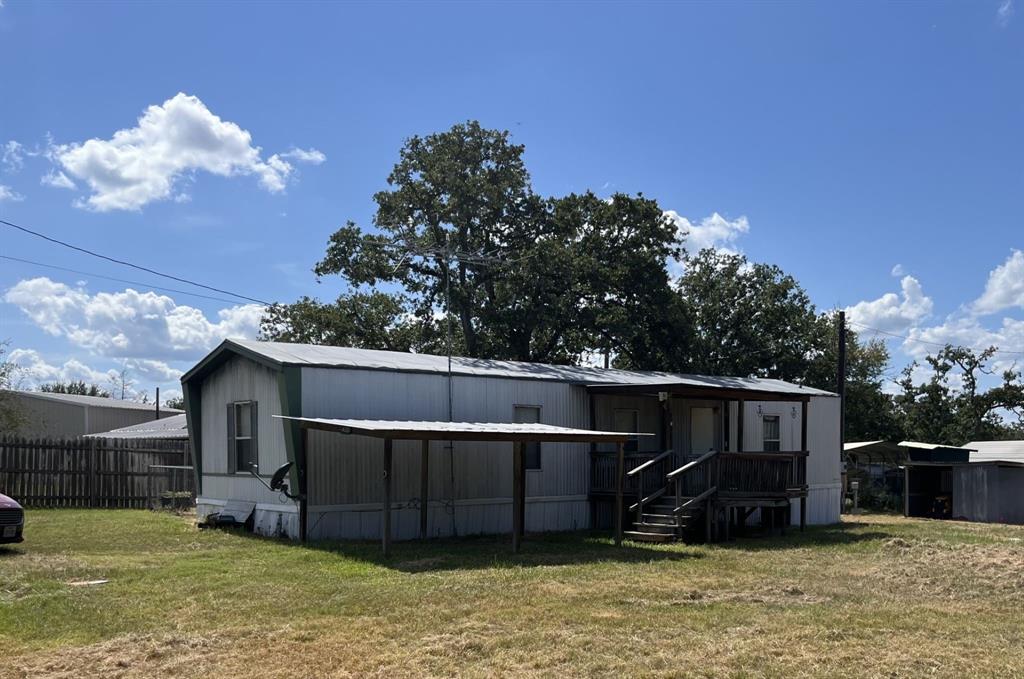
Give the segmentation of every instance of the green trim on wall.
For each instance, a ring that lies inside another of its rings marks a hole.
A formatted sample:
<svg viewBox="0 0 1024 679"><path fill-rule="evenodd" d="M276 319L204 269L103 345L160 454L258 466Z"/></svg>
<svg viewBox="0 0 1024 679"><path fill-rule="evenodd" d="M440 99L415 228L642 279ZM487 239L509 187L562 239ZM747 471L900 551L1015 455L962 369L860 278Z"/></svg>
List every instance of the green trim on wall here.
<svg viewBox="0 0 1024 679"><path fill-rule="evenodd" d="M192 382L183 382L183 399L195 477L197 497L202 495L202 449L201 445L202 437L201 425L202 421L202 408L200 383Z"/></svg>
<svg viewBox="0 0 1024 679"><path fill-rule="evenodd" d="M284 366L278 374L278 386L280 395L282 415L289 417L302 417L302 393L301 382L302 368L297 366ZM304 493L302 473L305 469L306 461L303 457L302 440L302 432L298 422L291 420L282 420L287 457L293 464L290 473L290 486L292 493Z"/></svg>

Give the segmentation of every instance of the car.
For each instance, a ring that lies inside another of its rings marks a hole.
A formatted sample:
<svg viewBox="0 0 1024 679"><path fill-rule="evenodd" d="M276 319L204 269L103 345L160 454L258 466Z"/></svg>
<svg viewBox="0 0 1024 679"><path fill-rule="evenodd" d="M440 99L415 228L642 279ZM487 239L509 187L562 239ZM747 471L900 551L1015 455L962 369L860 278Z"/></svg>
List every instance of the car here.
<svg viewBox="0 0 1024 679"><path fill-rule="evenodd" d="M24 511L20 504L8 496L0 494L0 544L23 542Z"/></svg>

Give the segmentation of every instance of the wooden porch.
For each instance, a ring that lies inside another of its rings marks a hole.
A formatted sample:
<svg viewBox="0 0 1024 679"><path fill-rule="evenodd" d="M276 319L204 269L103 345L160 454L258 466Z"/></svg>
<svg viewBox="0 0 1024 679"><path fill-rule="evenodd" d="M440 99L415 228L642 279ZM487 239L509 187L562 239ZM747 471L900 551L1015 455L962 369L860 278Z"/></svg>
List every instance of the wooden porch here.
<svg viewBox="0 0 1024 679"><path fill-rule="evenodd" d="M672 450L660 454L636 453L626 456L626 469L622 483L616 483L614 453L593 452L591 462L591 500L615 503L621 485L625 521L632 524L632 530L624 531L625 538L647 541L667 541L679 539L714 541L742 534L752 513L760 508L763 522L769 530L784 529L790 522L791 499L800 500L800 530L805 527L807 487L806 478L807 451L767 452L710 452L675 469L669 469L666 463L672 459Z"/></svg>
<svg viewBox="0 0 1024 679"><path fill-rule="evenodd" d="M759 509L762 526L770 532L783 531L792 523L791 511L795 500L799 506L799 526L802 531L806 527L808 398L789 396L786 400L799 401L801 412L799 450L765 451L743 451L744 398L738 398L738 430L733 450L714 449L699 455L665 446L673 441L671 416L667 404L663 410L663 432L658 441L668 449L659 452L627 451L620 477L615 453L591 448L590 493L593 525L622 523L631 527L623 533L627 539L650 542L727 540L746 531L751 515ZM662 403L669 402L663 395L658 395Z"/></svg>

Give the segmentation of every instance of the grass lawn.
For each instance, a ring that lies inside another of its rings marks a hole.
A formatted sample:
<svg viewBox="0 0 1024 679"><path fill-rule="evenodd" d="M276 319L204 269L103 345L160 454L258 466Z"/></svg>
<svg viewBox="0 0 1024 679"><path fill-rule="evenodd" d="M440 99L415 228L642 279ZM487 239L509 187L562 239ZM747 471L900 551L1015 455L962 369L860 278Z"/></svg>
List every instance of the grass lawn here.
<svg viewBox="0 0 1024 679"><path fill-rule="evenodd" d="M745 539L718 546L613 546L605 535L571 534L527 537L522 556L512 557L507 539L485 538L396 544L392 558L382 561L377 544L327 543L304 546L226 532L197 530L186 517L129 510L29 510L25 543L0 551L0 677L232 676L309 677L527 674L531 675L762 676L823 675L846 676L1024 676L1024 528L867 516L774 539ZM76 586L73 582L106 579L108 584Z"/></svg>

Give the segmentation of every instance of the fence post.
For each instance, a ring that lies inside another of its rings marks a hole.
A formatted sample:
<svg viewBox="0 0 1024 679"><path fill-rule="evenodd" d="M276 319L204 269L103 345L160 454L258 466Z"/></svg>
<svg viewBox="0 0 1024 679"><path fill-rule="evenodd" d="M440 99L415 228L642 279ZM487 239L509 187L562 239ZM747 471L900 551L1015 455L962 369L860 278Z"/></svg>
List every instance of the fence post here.
<svg viewBox="0 0 1024 679"><path fill-rule="evenodd" d="M97 482L96 465L96 445L97 439L90 438L88 457L88 474L87 478L89 498L89 508L96 508L97 495L96 480Z"/></svg>

